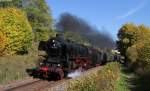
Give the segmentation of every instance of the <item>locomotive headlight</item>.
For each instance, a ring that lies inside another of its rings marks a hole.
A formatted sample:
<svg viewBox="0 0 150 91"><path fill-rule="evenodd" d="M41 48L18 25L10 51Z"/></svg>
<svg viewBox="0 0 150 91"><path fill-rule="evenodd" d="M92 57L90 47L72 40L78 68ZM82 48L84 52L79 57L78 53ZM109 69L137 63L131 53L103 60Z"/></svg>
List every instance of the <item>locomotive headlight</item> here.
<svg viewBox="0 0 150 91"><path fill-rule="evenodd" d="M60 67L60 64L56 65L59 67Z"/></svg>
<svg viewBox="0 0 150 91"><path fill-rule="evenodd" d="M53 44L54 48L56 45L57 44Z"/></svg>
<svg viewBox="0 0 150 91"><path fill-rule="evenodd" d="M44 64L42 63L38 64L41 66Z"/></svg>
<svg viewBox="0 0 150 91"><path fill-rule="evenodd" d="M55 41L56 40L52 40L53 44Z"/></svg>

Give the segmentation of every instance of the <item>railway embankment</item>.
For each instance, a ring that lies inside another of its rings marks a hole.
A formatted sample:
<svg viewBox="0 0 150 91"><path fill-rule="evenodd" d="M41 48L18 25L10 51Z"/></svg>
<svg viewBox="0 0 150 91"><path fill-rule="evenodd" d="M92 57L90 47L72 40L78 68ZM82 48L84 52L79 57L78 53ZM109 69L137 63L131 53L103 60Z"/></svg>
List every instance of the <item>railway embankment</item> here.
<svg viewBox="0 0 150 91"><path fill-rule="evenodd" d="M38 54L34 53L32 55L28 54L28 55L21 56L23 55L14 56L4 57L0 57L0 84L3 85L11 83L14 81L25 79L27 76L28 78L28 74L26 73L26 69L29 68L31 68L36 65L38 58L36 55Z"/></svg>
<svg viewBox="0 0 150 91"><path fill-rule="evenodd" d="M118 82L120 79L120 64L119 64L115 62L111 62L113 63L109 63L104 66L100 66L100 67L93 68L85 72L81 73L81 75L80 76L70 80L68 80L64 82L60 83L55 86L51 87L48 87L44 90L47 91L116 91L116 87L118 83Z"/></svg>
<svg viewBox="0 0 150 91"><path fill-rule="evenodd" d="M40 87L40 91L116 91L116 87L120 78L120 64L115 62L111 62L113 63L109 63L103 66L96 67L80 73L81 74L72 79L63 80L54 82L47 82L43 81L35 83L35 82L30 85L24 85L27 86L29 87L27 88ZM26 89L26 87L20 86L22 87L17 89ZM39 91L39 89L34 89L34 91ZM18 90L13 90L16 91ZM45 87L42 87L43 86Z"/></svg>

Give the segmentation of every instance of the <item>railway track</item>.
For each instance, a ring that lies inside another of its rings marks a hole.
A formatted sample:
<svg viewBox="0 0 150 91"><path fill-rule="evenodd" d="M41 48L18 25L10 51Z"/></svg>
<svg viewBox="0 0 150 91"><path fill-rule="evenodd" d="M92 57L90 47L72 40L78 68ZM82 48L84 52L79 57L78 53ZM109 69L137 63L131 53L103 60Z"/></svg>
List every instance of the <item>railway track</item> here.
<svg viewBox="0 0 150 91"><path fill-rule="evenodd" d="M55 81L49 81L37 79L33 79L33 80L28 82L22 83L20 81L20 85L19 83L5 86L5 88L4 86L2 91L44 91L44 89L49 87L57 85L57 84L62 82L65 80Z"/></svg>
<svg viewBox="0 0 150 91"><path fill-rule="evenodd" d="M4 87L3 90L6 91L12 91L17 89L20 88L30 85L40 82L40 80L36 79L38 80L34 80L33 78L33 80L25 82L21 82L13 84L10 84Z"/></svg>

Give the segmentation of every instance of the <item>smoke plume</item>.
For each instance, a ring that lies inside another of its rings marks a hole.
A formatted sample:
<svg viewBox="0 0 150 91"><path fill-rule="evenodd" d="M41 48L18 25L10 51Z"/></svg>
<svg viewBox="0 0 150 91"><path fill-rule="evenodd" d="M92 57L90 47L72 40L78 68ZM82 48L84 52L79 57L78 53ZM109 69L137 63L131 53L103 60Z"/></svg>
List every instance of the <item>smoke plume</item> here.
<svg viewBox="0 0 150 91"><path fill-rule="evenodd" d="M114 47L115 44L113 40L110 36L109 33L104 33L98 32L100 31L96 28L90 25L89 23L82 19L76 16L72 15L68 13L64 13L60 16L59 20L56 25L56 29L60 31L69 31L74 32L88 39L92 45L100 48L110 48Z"/></svg>

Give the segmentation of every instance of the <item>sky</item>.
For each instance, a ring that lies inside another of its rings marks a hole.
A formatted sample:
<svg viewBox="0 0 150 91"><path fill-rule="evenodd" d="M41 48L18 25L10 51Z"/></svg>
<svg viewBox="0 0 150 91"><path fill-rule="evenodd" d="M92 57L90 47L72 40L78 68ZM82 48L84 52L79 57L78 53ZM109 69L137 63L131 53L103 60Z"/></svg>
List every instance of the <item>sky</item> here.
<svg viewBox="0 0 150 91"><path fill-rule="evenodd" d="M98 28L101 32L105 32L103 30L104 27L106 32L107 29L107 33L109 33L115 41L117 39L117 35L118 31L121 27L123 24L127 23L144 24L150 27L150 0L46 0L47 4L50 6L52 13L52 15L55 20L59 19L60 14L67 12L83 19L88 22L93 26Z"/></svg>

